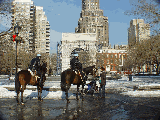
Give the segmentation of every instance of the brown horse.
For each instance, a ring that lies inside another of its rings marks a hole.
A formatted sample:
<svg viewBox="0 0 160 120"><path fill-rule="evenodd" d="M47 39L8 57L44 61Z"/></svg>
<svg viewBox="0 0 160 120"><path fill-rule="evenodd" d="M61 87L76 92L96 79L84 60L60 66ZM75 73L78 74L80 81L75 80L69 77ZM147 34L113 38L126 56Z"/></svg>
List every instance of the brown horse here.
<svg viewBox="0 0 160 120"><path fill-rule="evenodd" d="M16 98L18 105L19 103L19 99L18 101L20 90L21 92L21 103L24 104L23 101L23 93L26 88L26 86L27 84L35 86L37 86L38 94L38 100L40 100L41 102L42 98L41 100L41 95L43 87L43 85L46 79L45 74L47 70L47 63L43 62L42 67L41 65L40 70L41 74L39 75L37 76L34 75L33 77L30 72L31 71L26 70L22 70L18 72L15 80L15 89L17 94L17 98ZM38 76L39 76L41 77L39 78Z"/></svg>
<svg viewBox="0 0 160 120"><path fill-rule="evenodd" d="M70 69L68 69L62 72L61 75L61 90L64 91L65 91L66 97L67 102L69 102L68 95L68 91L71 85L71 84L76 85L77 85L77 89L76 98L78 101L78 94L80 85L82 85L82 91L81 96L82 94L82 101L83 99L83 91L85 83L87 79L87 75L90 73L93 75L95 75L96 71L95 66L96 65L92 66L82 69L84 70L82 77L82 80L80 75L78 72L78 74L74 71Z"/></svg>

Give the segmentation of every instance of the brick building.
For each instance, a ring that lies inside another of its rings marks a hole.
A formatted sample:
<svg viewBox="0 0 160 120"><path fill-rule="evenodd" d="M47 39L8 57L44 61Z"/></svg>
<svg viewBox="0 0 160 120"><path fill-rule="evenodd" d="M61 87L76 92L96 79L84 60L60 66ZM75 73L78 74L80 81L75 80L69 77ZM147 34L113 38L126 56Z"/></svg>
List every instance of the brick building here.
<svg viewBox="0 0 160 120"><path fill-rule="evenodd" d="M99 69L102 65L104 67L107 72L119 72L124 71L123 68L126 56L126 52L128 51L121 49L106 49L105 51L101 51L98 53L97 54L97 66Z"/></svg>

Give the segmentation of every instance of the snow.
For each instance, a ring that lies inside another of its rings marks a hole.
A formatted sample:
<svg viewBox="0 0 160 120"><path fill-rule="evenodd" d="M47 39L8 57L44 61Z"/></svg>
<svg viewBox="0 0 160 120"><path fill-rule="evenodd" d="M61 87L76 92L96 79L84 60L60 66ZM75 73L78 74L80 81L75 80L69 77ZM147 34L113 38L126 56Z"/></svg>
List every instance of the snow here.
<svg viewBox="0 0 160 120"><path fill-rule="evenodd" d="M134 90L133 87L136 86L139 88L142 87L160 87L160 77L133 77L133 81L129 81L127 76L123 76L121 79L117 80L107 80L106 83L106 90L115 90L120 92L120 94L125 95L132 97L160 97L160 89L158 90L148 90L150 91L144 90ZM43 90L42 93L42 98L45 99L65 99L65 93L60 90L60 81L46 81L44 87L45 88L58 88L58 90L56 91L49 91ZM14 91L9 91L6 87L14 88L15 87L14 82L10 83L6 82L6 84L1 84L8 80L8 78L2 79L1 77L0 79L0 98L15 98L16 96L16 92ZM29 90L28 88L38 88L35 86L27 85L27 87L23 95L26 99L27 98L37 99L38 95L37 89L36 91ZM73 93L69 93L69 99L75 99L75 95ZM71 85L71 88L77 88L77 86L75 85ZM98 87L99 85L100 87L99 81L96 81ZM86 84L87 84L91 81L87 81ZM84 87L87 88L87 85Z"/></svg>
<svg viewBox="0 0 160 120"><path fill-rule="evenodd" d="M42 95L41 95L43 99L60 99L65 98L65 93L61 91L54 91L56 92L52 91L48 91L44 90L42 91ZM16 96L16 92L14 91L8 91L8 89L4 88L1 86L0 89L0 98L15 98ZM29 90L25 90L23 94L24 97L36 99L38 98L38 94L37 90L35 91ZM70 93L68 94L69 98L73 98L74 97L73 94Z"/></svg>
<svg viewBox="0 0 160 120"><path fill-rule="evenodd" d="M160 90L156 90L158 91L129 91L121 93L121 94L126 95L133 97L160 97Z"/></svg>

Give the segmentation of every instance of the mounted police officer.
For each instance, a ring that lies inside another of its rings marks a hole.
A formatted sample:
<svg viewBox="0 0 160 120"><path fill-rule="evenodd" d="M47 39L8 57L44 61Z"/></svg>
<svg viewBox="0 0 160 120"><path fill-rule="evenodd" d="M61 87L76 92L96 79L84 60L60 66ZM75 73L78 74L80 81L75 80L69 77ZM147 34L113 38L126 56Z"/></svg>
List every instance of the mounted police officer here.
<svg viewBox="0 0 160 120"><path fill-rule="evenodd" d="M40 75L41 73L40 73L40 66L42 66L40 65L41 54L37 54L36 58L34 58L31 60L31 63L29 67L30 70L32 70L30 71L31 73L33 75L33 73L32 72L35 72L36 71L36 75ZM33 71L31 72L31 71Z"/></svg>
<svg viewBox="0 0 160 120"><path fill-rule="evenodd" d="M74 57L73 58L70 62L71 68L74 72L75 70L75 73L79 73L80 71L81 77L82 80L82 65L79 60L78 58L78 54L73 54Z"/></svg>

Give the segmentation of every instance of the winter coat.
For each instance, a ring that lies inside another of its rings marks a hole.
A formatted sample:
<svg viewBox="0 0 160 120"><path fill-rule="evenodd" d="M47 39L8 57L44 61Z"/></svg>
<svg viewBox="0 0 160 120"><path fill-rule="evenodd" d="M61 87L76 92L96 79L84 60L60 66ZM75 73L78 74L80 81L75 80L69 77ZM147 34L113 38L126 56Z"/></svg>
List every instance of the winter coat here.
<svg viewBox="0 0 160 120"><path fill-rule="evenodd" d="M106 72L104 71L102 71L101 75L100 73L101 81L101 85L106 85Z"/></svg>
<svg viewBox="0 0 160 120"><path fill-rule="evenodd" d="M31 65L30 63L29 69L33 70L31 69L36 70L38 71L40 68L40 60L37 56L35 59L34 57L31 61Z"/></svg>
<svg viewBox="0 0 160 120"><path fill-rule="evenodd" d="M78 70L82 71L82 65L79 60L79 59L75 57L70 61L71 69L74 70Z"/></svg>

